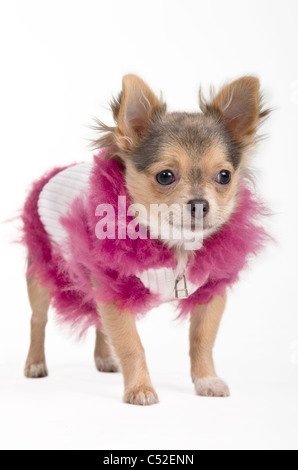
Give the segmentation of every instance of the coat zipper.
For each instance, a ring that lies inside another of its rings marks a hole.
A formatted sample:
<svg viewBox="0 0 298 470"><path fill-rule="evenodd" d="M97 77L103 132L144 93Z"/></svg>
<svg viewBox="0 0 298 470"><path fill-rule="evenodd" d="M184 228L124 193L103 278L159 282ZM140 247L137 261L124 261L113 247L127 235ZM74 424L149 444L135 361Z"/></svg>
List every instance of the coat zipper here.
<svg viewBox="0 0 298 470"><path fill-rule="evenodd" d="M187 283L185 275L185 272L184 272L178 276L175 283L175 295L176 299L181 300L190 298L189 297L188 289L187 287ZM179 284L183 282L183 283L181 287Z"/></svg>

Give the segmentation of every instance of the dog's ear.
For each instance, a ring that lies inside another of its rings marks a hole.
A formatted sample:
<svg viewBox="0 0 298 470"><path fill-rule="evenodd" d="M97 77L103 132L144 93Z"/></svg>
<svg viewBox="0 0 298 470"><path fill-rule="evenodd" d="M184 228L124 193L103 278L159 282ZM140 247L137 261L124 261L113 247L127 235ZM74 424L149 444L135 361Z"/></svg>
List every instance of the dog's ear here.
<svg viewBox="0 0 298 470"><path fill-rule="evenodd" d="M262 110L262 97L260 93L260 83L257 77L249 76L245 76L223 87L219 93L213 98L208 105L201 96L201 108L204 112L213 114L220 117L225 127L230 134L233 140L237 142L244 147L253 143L256 132L261 120L269 114L269 110Z"/></svg>
<svg viewBox="0 0 298 470"><path fill-rule="evenodd" d="M149 128L152 121L166 113L166 106L155 95L144 81L135 75L126 75L123 79L123 88L119 100L119 108L113 110L114 116L118 127L116 135L117 144L123 151L128 151L138 144Z"/></svg>

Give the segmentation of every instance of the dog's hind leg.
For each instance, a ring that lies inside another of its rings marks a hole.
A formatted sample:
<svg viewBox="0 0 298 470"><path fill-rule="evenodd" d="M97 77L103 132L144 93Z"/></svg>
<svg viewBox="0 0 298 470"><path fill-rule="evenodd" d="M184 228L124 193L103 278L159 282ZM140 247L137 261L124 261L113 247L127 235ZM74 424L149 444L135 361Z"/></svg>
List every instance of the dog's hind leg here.
<svg viewBox="0 0 298 470"><path fill-rule="evenodd" d="M32 311L31 324L31 339L29 351L25 367L25 376L28 378L42 378L47 376L48 374L46 363L44 346L45 340L45 330L48 318L48 310L50 305L49 290L45 287L41 286L38 280L34 276L27 279L27 282L29 299Z"/></svg>
<svg viewBox="0 0 298 470"><path fill-rule="evenodd" d="M114 356L113 351L108 338L104 333L99 330L96 330L96 340L95 351L94 355L96 368L101 372L118 372L119 370L118 362Z"/></svg>

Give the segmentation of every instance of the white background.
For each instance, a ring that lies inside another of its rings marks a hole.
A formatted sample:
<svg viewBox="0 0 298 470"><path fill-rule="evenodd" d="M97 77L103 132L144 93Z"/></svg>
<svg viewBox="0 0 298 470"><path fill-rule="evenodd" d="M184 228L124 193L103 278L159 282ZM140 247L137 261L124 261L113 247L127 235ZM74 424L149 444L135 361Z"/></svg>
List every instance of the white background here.
<svg viewBox="0 0 298 470"><path fill-rule="evenodd" d="M94 335L91 330L85 342L79 344L69 337L67 329L56 328L52 313L47 338L47 357L51 377L40 381L24 380L22 372L28 346L30 313L24 281L25 253L20 246L8 243L16 236L16 224L1 225L0 266L1 285L0 334L0 448L8 449L297 449L298 429L297 211L298 207L297 188L298 169L297 140L298 87L297 43L297 1L251 0L240 1L154 0L147 1L1 0L0 11L1 84L0 89L0 171L1 221L15 216L22 205L29 184L51 166L91 159L92 154L88 148L93 115L111 123L111 118L106 108L110 97L120 91L122 75L135 72L145 79L157 93L162 90L171 110L197 110L197 94L200 83L207 90L211 82L218 87L227 80L250 73L260 76L267 103L276 110L262 130L270 137L260 145L254 162L260 191L276 215L270 221L270 231L276 239L242 276L241 282L233 290L219 336L215 352L218 371L231 385L232 397L226 400L195 397L189 374L187 323L173 322L174 315L170 308L164 306L149 315L138 325L146 350L153 381L160 395L161 405L145 409L121 404L122 380L120 375L103 375L96 371L92 360Z"/></svg>

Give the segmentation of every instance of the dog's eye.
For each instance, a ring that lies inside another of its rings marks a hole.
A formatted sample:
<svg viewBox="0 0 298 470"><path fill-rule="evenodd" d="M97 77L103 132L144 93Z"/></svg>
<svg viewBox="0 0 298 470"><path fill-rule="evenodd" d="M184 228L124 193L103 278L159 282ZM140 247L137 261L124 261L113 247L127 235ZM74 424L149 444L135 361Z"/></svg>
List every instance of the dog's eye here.
<svg viewBox="0 0 298 470"><path fill-rule="evenodd" d="M156 178L157 182L162 185L170 185L174 183L175 181L175 177L173 173L169 170L165 170L156 175Z"/></svg>
<svg viewBox="0 0 298 470"><path fill-rule="evenodd" d="M230 183L231 179L231 172L227 170L222 170L217 176L216 178L216 182L221 185L227 185Z"/></svg>

